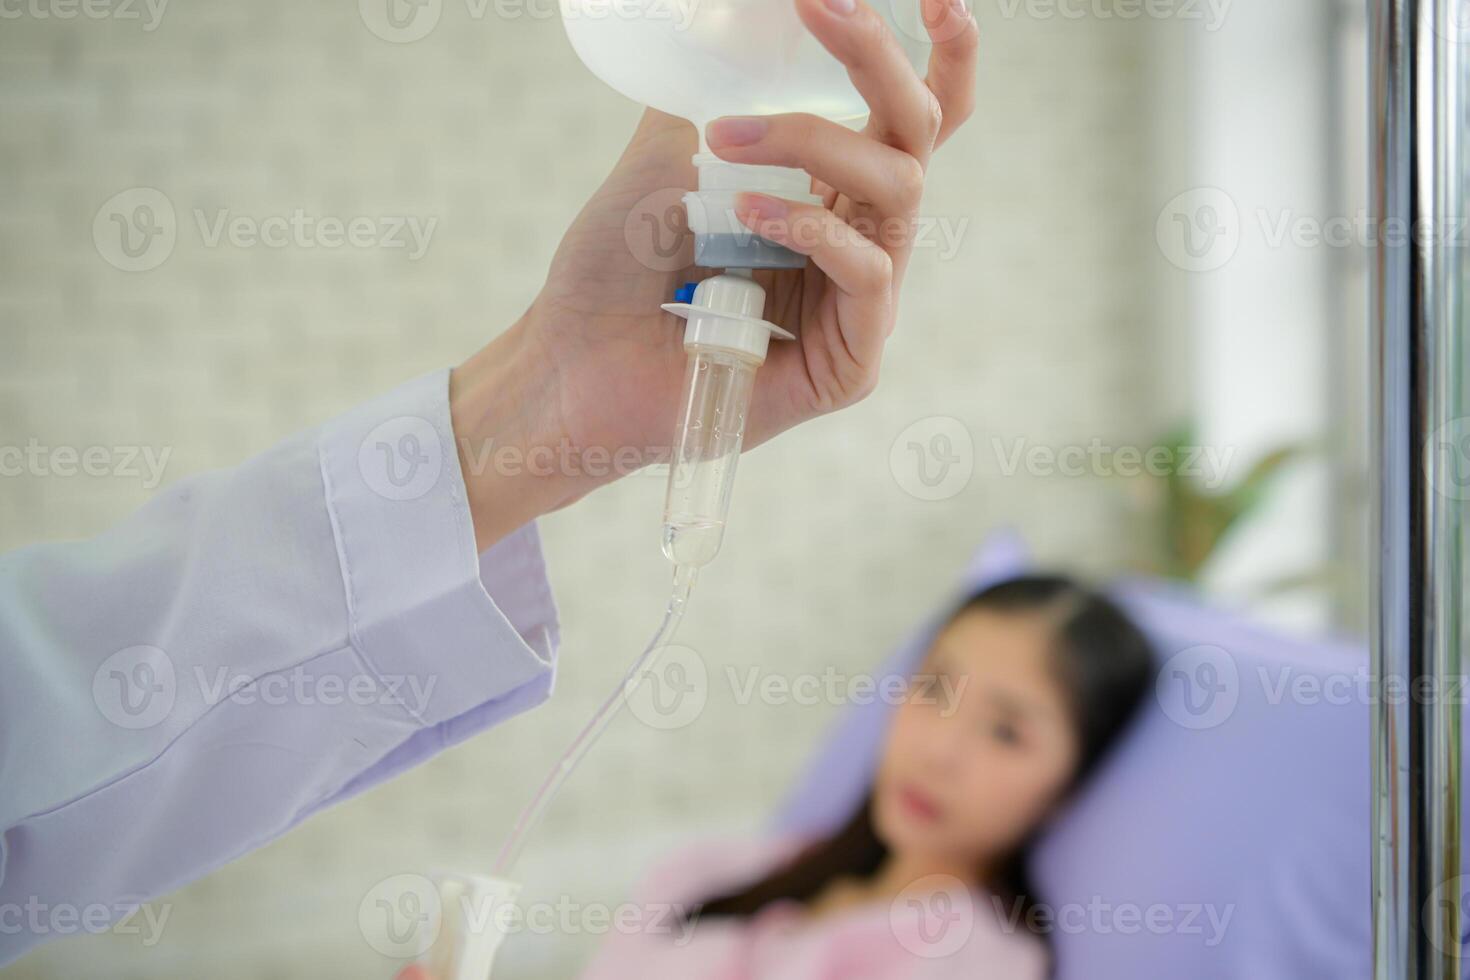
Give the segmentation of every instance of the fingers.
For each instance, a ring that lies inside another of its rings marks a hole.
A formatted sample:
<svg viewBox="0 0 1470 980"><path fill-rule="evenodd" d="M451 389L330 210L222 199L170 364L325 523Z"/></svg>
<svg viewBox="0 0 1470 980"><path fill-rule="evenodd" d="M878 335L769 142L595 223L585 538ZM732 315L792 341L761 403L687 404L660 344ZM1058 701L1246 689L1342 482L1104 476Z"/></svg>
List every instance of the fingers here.
<svg viewBox="0 0 1470 980"><path fill-rule="evenodd" d="M877 365L892 316L894 264L890 254L826 208L752 193L741 193L736 200L736 214L744 224L761 237L809 257L837 290L839 337L857 367Z"/></svg>
<svg viewBox="0 0 1470 980"><path fill-rule="evenodd" d="M797 114L751 117L722 117L707 126L706 138L711 149L723 159L736 163L770 165L799 168L857 203L872 205L882 215L911 215L917 210L923 190L924 172L916 157L833 122L808 114Z"/></svg>
<svg viewBox="0 0 1470 980"><path fill-rule="evenodd" d="M806 27L831 54L844 64L854 85L871 109L870 129L881 140L926 162L942 123L938 98L916 75L900 45L874 10L858 0L796 0L798 13Z"/></svg>
<svg viewBox="0 0 1470 980"><path fill-rule="evenodd" d="M933 44L929 61L926 83L939 102L942 122L933 146L940 146L973 112L979 41L977 23L962 0L921 0L921 13Z"/></svg>

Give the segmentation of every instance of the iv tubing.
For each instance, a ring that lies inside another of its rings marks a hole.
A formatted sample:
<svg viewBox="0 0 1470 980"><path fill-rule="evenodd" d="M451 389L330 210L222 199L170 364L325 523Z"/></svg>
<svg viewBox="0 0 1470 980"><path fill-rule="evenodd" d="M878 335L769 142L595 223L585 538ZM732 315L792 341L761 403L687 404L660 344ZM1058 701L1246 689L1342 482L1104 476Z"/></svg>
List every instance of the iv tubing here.
<svg viewBox="0 0 1470 980"><path fill-rule="evenodd" d="M626 672L623 678L572 742L520 815L495 864L493 875L509 879L530 832L539 822L547 806L599 736L616 715L629 694L640 684L650 668L656 663L680 624L697 575L697 566L687 564L675 566L673 589L661 624L651 640Z"/></svg>

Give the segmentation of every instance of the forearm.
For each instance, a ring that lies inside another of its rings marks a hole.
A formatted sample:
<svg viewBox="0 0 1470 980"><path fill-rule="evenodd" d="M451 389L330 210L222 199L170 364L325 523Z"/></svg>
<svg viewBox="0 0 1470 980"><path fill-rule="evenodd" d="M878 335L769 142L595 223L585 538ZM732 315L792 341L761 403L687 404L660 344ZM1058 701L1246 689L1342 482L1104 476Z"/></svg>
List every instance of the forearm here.
<svg viewBox="0 0 1470 980"><path fill-rule="evenodd" d="M519 527L568 504L614 477L609 474L593 474L581 463L582 453L561 424L560 383L554 363L535 347L538 341L527 318L523 318L451 372L449 393L451 421L474 526L477 547L483 551Z"/></svg>

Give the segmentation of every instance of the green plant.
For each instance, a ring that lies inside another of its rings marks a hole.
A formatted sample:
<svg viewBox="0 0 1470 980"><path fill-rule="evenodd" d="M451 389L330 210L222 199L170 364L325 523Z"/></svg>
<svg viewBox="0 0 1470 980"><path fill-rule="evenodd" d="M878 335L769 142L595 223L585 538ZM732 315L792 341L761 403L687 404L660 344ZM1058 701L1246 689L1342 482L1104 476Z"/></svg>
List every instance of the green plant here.
<svg viewBox="0 0 1470 980"><path fill-rule="evenodd" d="M1194 581L1227 534L1246 517L1259 508L1282 470L1305 455L1308 448L1300 445L1282 446L1262 456L1241 479L1222 489L1208 489L1194 476L1182 472L1177 462L1188 458L1192 448L1199 445L1192 428L1185 426L1171 433L1157 444L1170 450L1170 458L1177 463L1156 479L1162 482L1162 572L1171 577Z"/></svg>

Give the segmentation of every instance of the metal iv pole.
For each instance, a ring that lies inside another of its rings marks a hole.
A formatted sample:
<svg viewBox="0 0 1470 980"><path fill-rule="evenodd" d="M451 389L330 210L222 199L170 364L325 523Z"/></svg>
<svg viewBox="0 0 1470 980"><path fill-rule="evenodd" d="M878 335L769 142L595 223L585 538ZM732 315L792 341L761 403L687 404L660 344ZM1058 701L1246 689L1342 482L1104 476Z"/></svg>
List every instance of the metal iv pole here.
<svg viewBox="0 0 1470 980"><path fill-rule="evenodd" d="M1468 884L1461 879L1461 691L1451 680L1461 678L1465 512L1470 496L1470 421L1463 382L1469 345L1465 342L1462 124L1467 94L1462 73L1470 60L1470 7L1456 0L1369 0L1371 65L1372 165L1371 207L1378 236L1372 252L1374 451L1378 473L1375 504L1373 663L1380 695L1372 716L1374 980L1459 980L1461 915Z"/></svg>

